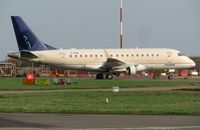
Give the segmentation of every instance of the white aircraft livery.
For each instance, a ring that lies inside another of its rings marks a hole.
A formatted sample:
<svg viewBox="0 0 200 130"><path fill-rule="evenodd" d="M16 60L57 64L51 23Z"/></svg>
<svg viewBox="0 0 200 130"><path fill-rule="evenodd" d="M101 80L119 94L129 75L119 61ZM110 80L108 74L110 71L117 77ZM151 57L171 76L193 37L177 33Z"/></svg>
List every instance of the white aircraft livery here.
<svg viewBox="0 0 200 130"><path fill-rule="evenodd" d="M178 69L192 68L196 65L190 58L184 55L179 51L173 49L151 48L142 49L138 48L132 49L58 49L46 44L41 42L29 28L22 19L18 16L11 16L12 21L17 41L18 45L19 51L20 52L7 54L11 57L17 59L33 62L50 65L54 66L63 67L70 70L81 70L86 71L97 72L96 79L112 79L114 75L118 75L123 72L127 72L128 74L133 75L138 71L151 70Z"/></svg>

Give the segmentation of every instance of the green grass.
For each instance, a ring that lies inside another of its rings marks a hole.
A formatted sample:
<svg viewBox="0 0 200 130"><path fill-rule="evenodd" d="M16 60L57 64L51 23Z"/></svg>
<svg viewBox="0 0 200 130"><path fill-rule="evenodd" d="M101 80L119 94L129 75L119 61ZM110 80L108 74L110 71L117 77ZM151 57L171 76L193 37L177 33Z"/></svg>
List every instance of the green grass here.
<svg viewBox="0 0 200 130"><path fill-rule="evenodd" d="M23 94L0 94L0 112L34 112L38 113L42 112L49 113L56 113L79 114L143 114L160 115L164 114L177 115L200 115L200 95L198 94L171 93L164 93L150 92L146 93L138 92L132 93L128 93L96 92L94 93L90 92L58 92L54 93L45 93ZM104 103L107 96L109 99L109 104Z"/></svg>
<svg viewBox="0 0 200 130"><path fill-rule="evenodd" d="M102 80L86 79L82 78L72 79L77 82L77 84L65 85L54 85L52 82L50 85L46 85L40 86L42 85L36 86L37 85L31 86L24 86L22 83L23 78L10 78L6 77L2 78L1 76L0 81L0 90L29 90L48 89L89 89L106 88L110 88L114 86L118 86L121 88L148 87L161 87L166 86L164 87L173 86L200 86L200 81L182 80L132 80L128 79L118 80Z"/></svg>
<svg viewBox="0 0 200 130"><path fill-rule="evenodd" d="M153 114L164 114L191 115L200 115L200 94L182 93L175 93L141 92L114 93L110 92L56 92L54 93L43 93L21 94L0 94L0 112L32 112L63 113L74 114L78 113L85 114ZM182 80L129 80L125 79L121 80L98 80L79 78L73 80L77 82L77 84L67 85L55 85L52 83L46 87L46 85L42 86L26 86L22 85L22 78L4 78L0 77L0 90L23 90L54 89L87 89L94 88L92 89L103 88L111 88L114 86L118 86L121 88L127 88L152 87L185 86L200 86L200 81ZM108 97L110 102L109 104L105 104L105 97Z"/></svg>

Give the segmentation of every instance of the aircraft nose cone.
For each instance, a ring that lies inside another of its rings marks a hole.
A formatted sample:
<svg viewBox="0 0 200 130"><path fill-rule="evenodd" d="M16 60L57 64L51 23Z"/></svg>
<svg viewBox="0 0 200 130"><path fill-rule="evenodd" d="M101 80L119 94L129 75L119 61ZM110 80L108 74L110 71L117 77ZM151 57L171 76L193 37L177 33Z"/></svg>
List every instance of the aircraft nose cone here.
<svg viewBox="0 0 200 130"><path fill-rule="evenodd" d="M191 67L195 67L196 65L196 64L192 59L188 58L188 62Z"/></svg>
<svg viewBox="0 0 200 130"><path fill-rule="evenodd" d="M192 60L191 66L194 67L196 66L196 63L193 61Z"/></svg>

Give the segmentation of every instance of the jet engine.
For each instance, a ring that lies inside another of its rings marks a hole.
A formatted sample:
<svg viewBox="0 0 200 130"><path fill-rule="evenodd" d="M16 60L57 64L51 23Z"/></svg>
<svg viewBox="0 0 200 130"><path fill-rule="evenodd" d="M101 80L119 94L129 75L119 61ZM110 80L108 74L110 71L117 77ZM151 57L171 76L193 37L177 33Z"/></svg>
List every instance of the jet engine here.
<svg viewBox="0 0 200 130"><path fill-rule="evenodd" d="M146 70L146 67L143 65L131 65L131 66L127 68L127 73L130 75L135 75L137 71L141 71Z"/></svg>
<svg viewBox="0 0 200 130"><path fill-rule="evenodd" d="M146 66L142 65L141 66L140 64L136 66L136 71L142 71L147 69Z"/></svg>
<svg viewBox="0 0 200 130"><path fill-rule="evenodd" d="M136 74L136 67L137 66L133 65L127 68L127 72L129 75L133 75Z"/></svg>

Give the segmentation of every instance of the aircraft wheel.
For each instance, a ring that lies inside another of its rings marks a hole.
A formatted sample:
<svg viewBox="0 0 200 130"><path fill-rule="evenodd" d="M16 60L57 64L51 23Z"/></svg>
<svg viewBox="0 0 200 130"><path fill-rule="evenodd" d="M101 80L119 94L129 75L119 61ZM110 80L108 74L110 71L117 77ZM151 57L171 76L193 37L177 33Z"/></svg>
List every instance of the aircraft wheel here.
<svg viewBox="0 0 200 130"><path fill-rule="evenodd" d="M96 80L99 80L104 79L103 73L98 73L96 76Z"/></svg>
<svg viewBox="0 0 200 130"><path fill-rule="evenodd" d="M174 76L170 75L168 77L169 80L173 79L173 77Z"/></svg>
<svg viewBox="0 0 200 130"><path fill-rule="evenodd" d="M106 75L106 79L112 80L113 78L113 74L109 73L107 74Z"/></svg>

